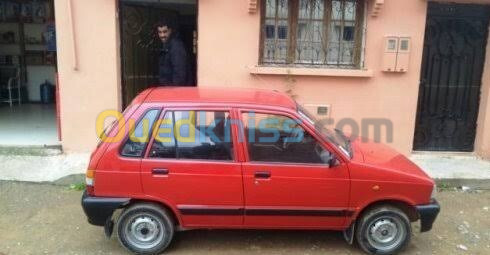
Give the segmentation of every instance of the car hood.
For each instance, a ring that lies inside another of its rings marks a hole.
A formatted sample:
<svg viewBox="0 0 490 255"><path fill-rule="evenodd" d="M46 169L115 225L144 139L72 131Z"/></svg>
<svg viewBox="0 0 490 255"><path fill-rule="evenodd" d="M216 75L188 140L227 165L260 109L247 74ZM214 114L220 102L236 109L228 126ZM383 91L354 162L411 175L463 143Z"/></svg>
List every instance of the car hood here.
<svg viewBox="0 0 490 255"><path fill-rule="evenodd" d="M431 180L431 178L419 167L402 154L398 152L392 148L384 144L364 139L359 138L352 141L352 145L357 151L362 153L362 161L366 164L379 168L388 169L392 171L402 172L402 173L419 177Z"/></svg>

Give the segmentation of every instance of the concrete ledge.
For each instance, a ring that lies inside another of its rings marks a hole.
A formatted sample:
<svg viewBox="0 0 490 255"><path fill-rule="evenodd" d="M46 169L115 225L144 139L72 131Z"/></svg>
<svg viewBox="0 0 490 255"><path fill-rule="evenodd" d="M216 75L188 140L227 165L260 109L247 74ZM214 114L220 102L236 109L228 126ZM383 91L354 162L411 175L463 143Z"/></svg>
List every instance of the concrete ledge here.
<svg viewBox="0 0 490 255"><path fill-rule="evenodd" d="M287 75L310 76L321 76L344 77L348 77L369 78L373 76L373 71L368 69L361 69L363 70L355 69L337 69L315 68L287 67L277 67L257 66L252 67L248 67L251 74L257 74L280 75Z"/></svg>
<svg viewBox="0 0 490 255"><path fill-rule="evenodd" d="M66 186L73 184L80 183L85 183L85 173L83 174L73 174L66 176L63 177L54 181L55 182L49 182L55 185Z"/></svg>
<svg viewBox="0 0 490 255"><path fill-rule="evenodd" d="M53 156L62 154L62 147L58 145L46 146L35 146L37 145L29 146L16 146L4 145L0 145L0 155L13 155L36 156Z"/></svg>
<svg viewBox="0 0 490 255"><path fill-rule="evenodd" d="M425 171L434 179L447 179L490 180L490 161L482 160L471 154L464 154L460 153L456 154L452 153L415 153L411 155L410 159Z"/></svg>
<svg viewBox="0 0 490 255"><path fill-rule="evenodd" d="M90 154L86 153L72 153L70 154L63 154L48 156L18 155L0 155L0 161L2 164L0 167L0 180L28 181L31 182L53 182L61 178L74 174L81 174L85 173L89 162Z"/></svg>
<svg viewBox="0 0 490 255"><path fill-rule="evenodd" d="M55 150L49 153L45 151L41 152L34 150L35 153L18 153L19 151L13 152L0 147L0 163L0 180L12 180L16 181L68 183L79 182L83 181L83 177L88 165L90 153L82 153L60 154L61 152ZM490 161L481 160L472 155L447 155L425 154L414 154L410 158L423 169L441 185L447 185L452 187L467 186L484 189L490 189Z"/></svg>

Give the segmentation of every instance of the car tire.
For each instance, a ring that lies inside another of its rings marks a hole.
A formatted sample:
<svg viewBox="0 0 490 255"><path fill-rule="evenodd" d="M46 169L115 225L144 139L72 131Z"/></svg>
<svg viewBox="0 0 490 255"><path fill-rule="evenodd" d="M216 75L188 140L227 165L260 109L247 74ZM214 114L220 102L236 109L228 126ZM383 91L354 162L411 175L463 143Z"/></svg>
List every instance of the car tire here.
<svg viewBox="0 0 490 255"><path fill-rule="evenodd" d="M363 214L357 223L356 234L356 239L360 247L366 252L370 254L384 255L385 254L395 254L403 250L410 241L412 232L410 222L406 214L401 210L392 206L385 205L373 208Z"/></svg>
<svg viewBox="0 0 490 255"><path fill-rule="evenodd" d="M130 251L137 254L160 254L168 247L172 240L174 233L174 223L167 210L158 205L150 203L138 203L126 208L121 214L117 221L118 237L120 243Z"/></svg>

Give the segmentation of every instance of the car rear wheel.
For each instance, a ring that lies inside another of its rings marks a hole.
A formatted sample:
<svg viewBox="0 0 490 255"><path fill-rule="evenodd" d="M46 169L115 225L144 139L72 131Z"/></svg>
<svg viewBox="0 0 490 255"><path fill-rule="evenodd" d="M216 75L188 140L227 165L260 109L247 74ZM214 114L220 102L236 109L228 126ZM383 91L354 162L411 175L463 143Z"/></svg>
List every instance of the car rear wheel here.
<svg viewBox="0 0 490 255"><path fill-rule="evenodd" d="M118 237L121 244L129 250L138 254L158 254L164 251L168 246L173 238L174 230L174 225L168 212L163 208L157 205L149 203L139 203L129 207L123 211L118 220Z"/></svg>
<svg viewBox="0 0 490 255"><path fill-rule="evenodd" d="M356 234L356 238L358 243L363 250L370 254L394 254L402 250L409 242L411 238L411 227L410 222L406 214L401 210L392 206L379 206L381 207L376 207L364 213L358 222Z"/></svg>

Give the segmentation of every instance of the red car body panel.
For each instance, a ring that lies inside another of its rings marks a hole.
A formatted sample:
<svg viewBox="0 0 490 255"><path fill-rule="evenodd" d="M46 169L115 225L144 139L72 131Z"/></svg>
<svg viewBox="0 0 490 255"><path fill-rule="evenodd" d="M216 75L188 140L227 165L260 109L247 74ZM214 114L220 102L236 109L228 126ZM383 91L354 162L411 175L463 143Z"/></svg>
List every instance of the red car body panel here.
<svg viewBox="0 0 490 255"><path fill-rule="evenodd" d="M142 159L141 178L144 194L154 197L164 197L166 201L178 209L189 209L207 207L210 209L217 208L239 209L243 207L244 202L241 169L240 163L236 162L203 161L198 159L194 161L151 159ZM243 223L243 215L229 215L225 217L218 215L188 215L184 214L180 216L184 226L188 227L203 226L241 226ZM168 169L169 173L168 176L158 176L152 174L152 169L161 168Z"/></svg>
<svg viewBox="0 0 490 255"><path fill-rule="evenodd" d="M402 155L384 145L356 140L352 142L353 158L349 157L324 138L308 122L304 121L300 124L326 149L335 154L339 161L338 165L331 167L319 164L292 164L249 161L246 142L239 138L243 131L239 125L232 125L234 159L230 161L167 159L148 158L149 145L143 158L129 158L120 155L121 146L125 140L111 143L102 143L92 154L89 169L95 170L94 197L123 197L138 200L148 200L162 203L173 211L182 228L265 228L346 229L364 208L378 201L398 201L413 206L429 203L434 183L422 170ZM137 120L149 109L155 108L162 109L161 116L169 109L188 109L193 110L212 109L229 111L232 120L240 120L242 111L252 111L284 115L300 120L295 101L285 95L274 91L209 88L158 88L147 90L138 96L124 114L125 121ZM265 170L271 173L269 178L257 179L255 173ZM157 176L152 173L153 169L165 169L169 175ZM109 137L116 137L121 131L115 125L109 132ZM210 212L204 215L201 211Z"/></svg>

